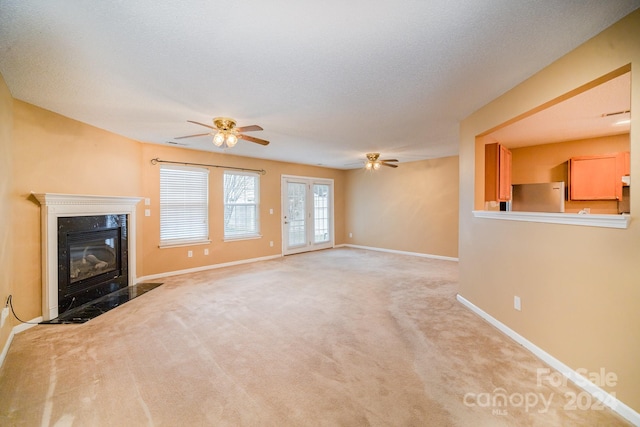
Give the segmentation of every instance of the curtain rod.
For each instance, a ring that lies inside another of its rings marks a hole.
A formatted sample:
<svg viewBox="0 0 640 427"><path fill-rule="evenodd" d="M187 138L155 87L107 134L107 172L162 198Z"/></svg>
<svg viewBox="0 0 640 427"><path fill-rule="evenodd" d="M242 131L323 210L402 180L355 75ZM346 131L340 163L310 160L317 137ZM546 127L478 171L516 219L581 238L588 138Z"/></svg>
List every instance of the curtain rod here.
<svg viewBox="0 0 640 427"><path fill-rule="evenodd" d="M266 175L266 170L262 169L258 170L259 169L244 168L229 166L218 165L210 164L205 164L186 162L178 162L172 161L162 160L158 158L151 159L151 164L155 165L158 163L164 163L184 165L199 166L209 167L230 169L244 171L249 171L256 172L262 175Z"/></svg>

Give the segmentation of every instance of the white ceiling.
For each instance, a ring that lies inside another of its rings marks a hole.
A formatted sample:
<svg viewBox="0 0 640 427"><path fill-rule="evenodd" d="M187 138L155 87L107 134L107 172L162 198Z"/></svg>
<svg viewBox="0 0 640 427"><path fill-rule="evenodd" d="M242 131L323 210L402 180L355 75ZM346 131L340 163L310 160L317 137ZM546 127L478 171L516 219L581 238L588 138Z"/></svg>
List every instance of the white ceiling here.
<svg viewBox="0 0 640 427"><path fill-rule="evenodd" d="M631 76L628 72L516 122L492 132L487 136L508 147L513 148L619 134L630 132L630 124L624 121L630 119L631 99Z"/></svg>
<svg viewBox="0 0 640 427"><path fill-rule="evenodd" d="M143 142L165 144L175 137L202 132L204 128L186 122L192 120L208 123L216 116L233 116L240 126L258 124L265 130L251 135L272 141L267 147L242 141L228 153L239 155L340 168L354 168L367 151L381 152L383 158L392 157L407 161L458 154L458 121L639 7L640 0L568 0L544 1L482 0L323 0L246 0L238 3L206 0L116 0L112 1L34 0L0 0L0 71L14 97L61 114ZM180 140L193 149L217 151L208 137Z"/></svg>

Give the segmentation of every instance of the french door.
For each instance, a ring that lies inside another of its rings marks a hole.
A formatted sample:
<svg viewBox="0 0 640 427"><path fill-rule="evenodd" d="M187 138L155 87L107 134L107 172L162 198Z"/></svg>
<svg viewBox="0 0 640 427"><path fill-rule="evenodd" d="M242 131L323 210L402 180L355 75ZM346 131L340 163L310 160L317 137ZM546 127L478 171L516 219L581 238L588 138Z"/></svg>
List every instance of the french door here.
<svg viewBox="0 0 640 427"><path fill-rule="evenodd" d="M333 180L315 178L288 176L282 176L283 254L286 255L308 251L330 248L334 246L333 213Z"/></svg>

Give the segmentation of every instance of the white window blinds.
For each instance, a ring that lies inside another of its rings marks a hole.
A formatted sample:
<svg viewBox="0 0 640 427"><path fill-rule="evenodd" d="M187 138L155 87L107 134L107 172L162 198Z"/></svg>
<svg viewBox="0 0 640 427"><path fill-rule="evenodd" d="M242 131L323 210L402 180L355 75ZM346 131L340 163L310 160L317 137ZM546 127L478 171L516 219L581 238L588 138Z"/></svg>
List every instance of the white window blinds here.
<svg viewBox="0 0 640 427"><path fill-rule="evenodd" d="M235 172L225 171L224 176L224 235L225 239L249 238L259 236L259 196L260 192L259 185L259 175L255 173L243 172Z"/></svg>
<svg viewBox="0 0 640 427"><path fill-rule="evenodd" d="M202 168L160 165L160 245L173 245L207 241L209 236L208 215L208 169Z"/></svg>

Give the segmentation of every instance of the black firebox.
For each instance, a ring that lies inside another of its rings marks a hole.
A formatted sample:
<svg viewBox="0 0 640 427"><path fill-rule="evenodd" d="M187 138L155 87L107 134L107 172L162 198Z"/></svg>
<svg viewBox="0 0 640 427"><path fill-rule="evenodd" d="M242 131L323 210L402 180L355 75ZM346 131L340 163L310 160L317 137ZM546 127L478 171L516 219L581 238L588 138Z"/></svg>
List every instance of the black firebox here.
<svg viewBox="0 0 640 427"><path fill-rule="evenodd" d="M111 215L64 217L58 217L58 307L60 315L73 308L128 286L128 266L127 215L120 215Z"/></svg>

